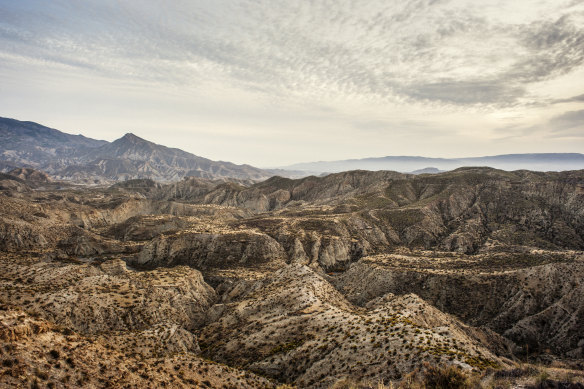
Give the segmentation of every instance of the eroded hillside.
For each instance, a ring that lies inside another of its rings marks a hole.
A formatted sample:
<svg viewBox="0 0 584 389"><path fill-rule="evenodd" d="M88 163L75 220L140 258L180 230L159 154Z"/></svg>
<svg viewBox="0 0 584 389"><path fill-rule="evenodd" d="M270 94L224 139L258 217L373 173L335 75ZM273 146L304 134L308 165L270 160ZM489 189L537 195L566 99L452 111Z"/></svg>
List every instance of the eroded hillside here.
<svg viewBox="0 0 584 389"><path fill-rule="evenodd" d="M275 177L258 184L189 178L169 185L138 179L106 187L87 187L40 179L33 170L0 177L0 247L2 262L0 301L3 305L3 349L0 382L8 386L45 381L64 386L144 385L228 387L274 387L284 383L301 387L328 387L349 379L362 385L385 384L406 385L414 375L431 366L454 366L485 381L528 361L567 368L577 382L584 358L584 253L584 171L555 173L507 172L483 168L466 168L442 174L405 175L393 172L349 172L297 180ZM65 354L75 362L60 361Z"/></svg>

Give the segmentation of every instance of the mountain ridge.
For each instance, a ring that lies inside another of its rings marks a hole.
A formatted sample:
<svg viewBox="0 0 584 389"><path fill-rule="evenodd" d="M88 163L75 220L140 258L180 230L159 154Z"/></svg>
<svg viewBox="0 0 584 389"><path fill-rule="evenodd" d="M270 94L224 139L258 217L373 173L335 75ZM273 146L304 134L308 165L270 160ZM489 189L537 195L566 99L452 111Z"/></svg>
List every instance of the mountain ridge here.
<svg viewBox="0 0 584 389"><path fill-rule="evenodd" d="M0 168L4 173L17 167L32 168L44 171L56 179L90 183L116 182L132 179L151 179L163 182L176 181L189 176L210 179L228 179L261 181L276 175L295 178L356 170L378 171L382 170L433 174L442 171L447 171L466 166L485 166L505 170L558 171L584 169L584 153L543 153L509 154L462 158L430 158L419 156L392 156L300 163L277 169L260 169L247 164L238 165L227 161L214 161L177 148L172 148L149 141L129 132L113 142L97 140L80 135L73 135L29 121L22 121L6 118L0 118Z"/></svg>
<svg viewBox="0 0 584 389"><path fill-rule="evenodd" d="M259 181L274 175L270 172L248 165L238 165L230 162L216 161L201 157L177 148L171 148L149 141L129 132L120 138L111 142L96 140L79 135L72 135L32 122L19 121L14 119L0 118L0 137L3 141L0 147L0 161L7 170L15 165L22 167L29 167L45 171L57 179L92 182L113 181L147 178L162 181L178 180L187 176L215 179L230 178Z"/></svg>
<svg viewBox="0 0 584 389"><path fill-rule="evenodd" d="M509 171L518 170L550 171L567 170L578 170L584 168L584 154L578 153L515 153L513 154L506 154L477 157L443 158L439 158L416 156L390 156L328 161L305 162L279 167L286 170L298 170L313 174L328 173L336 173L349 170L388 170L404 172L410 172L424 169L430 166L439 170L451 170L466 166L486 166Z"/></svg>

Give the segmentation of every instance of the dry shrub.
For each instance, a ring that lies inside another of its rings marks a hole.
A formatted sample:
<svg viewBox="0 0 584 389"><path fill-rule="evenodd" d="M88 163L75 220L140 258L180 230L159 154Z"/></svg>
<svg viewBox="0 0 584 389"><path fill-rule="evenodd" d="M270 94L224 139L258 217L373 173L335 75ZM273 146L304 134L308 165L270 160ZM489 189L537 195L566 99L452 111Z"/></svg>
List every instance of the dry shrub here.
<svg viewBox="0 0 584 389"><path fill-rule="evenodd" d="M429 389L457 389L468 388L470 385L468 375L459 368L454 366L442 367L426 364L424 372L424 384L423 386Z"/></svg>

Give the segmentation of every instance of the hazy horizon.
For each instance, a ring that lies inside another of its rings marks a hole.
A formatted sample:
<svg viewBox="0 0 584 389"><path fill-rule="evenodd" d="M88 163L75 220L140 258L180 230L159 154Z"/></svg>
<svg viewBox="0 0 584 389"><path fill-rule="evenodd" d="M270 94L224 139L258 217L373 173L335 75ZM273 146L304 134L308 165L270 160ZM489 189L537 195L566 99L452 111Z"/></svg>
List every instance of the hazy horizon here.
<svg viewBox="0 0 584 389"><path fill-rule="evenodd" d="M584 0L527 2L440 0L416 0L393 2L318 1L293 3L281 1L175 2L163 6L156 2L74 1L0 0L0 116L38 123L68 133L112 141L130 132L151 141L211 159L273 168L298 163L406 155L443 158L460 158L522 153L578 153L584 144Z"/></svg>
<svg viewBox="0 0 584 389"><path fill-rule="evenodd" d="M369 170L396 170L391 168L384 159L418 159L422 160L409 167L401 166L403 172L409 172L426 168L435 168L439 166L446 171L451 170L457 167L470 166L473 165L454 163L457 161L463 161L467 162L471 160L501 157L514 156L548 155L552 156L569 155L577 155L584 156L584 153L575 152L571 153L517 153L490 155L467 156L463 155L448 157L430 157L422 155L388 155L370 156L359 158L351 158L332 160L299 161L287 165L269 166L253 166L262 169L286 169L310 172L318 174L323 173L332 173L350 170L360 169ZM516 162L506 163L502 163L497 166L490 166L506 170L514 170L535 168L532 161L525 163L525 165L530 167L515 166ZM21 120L13 118L5 118L0 116L0 119L4 119L15 120L23 122L30 122L42 125L44 124L31 121ZM313 166L321 164L324 166L334 166L334 169L320 169ZM545 167L549 161L541 160L536 164L541 168ZM121 135L112 141L118 140L124 137L128 134L138 135L131 133L127 133ZM81 133L65 133L69 135L82 136L87 136ZM352 161L363 164L359 166L351 166ZM581 169L579 165L567 170ZM563 170L567 165L560 169L550 169L551 171L558 170ZM215 160L221 162L233 162L226 160ZM439 164L442 159L447 165ZM433 165L431 160L436 160L437 164ZM238 165L251 165L244 162ZM149 139L141 138L147 141L151 142ZM203 155L197 155L200 157L206 157ZM543 171L546 169L534 169ZM182 149L178 147L179 150L188 151ZM54 130L61 131L57 129L51 128ZM167 147L167 145L158 144Z"/></svg>

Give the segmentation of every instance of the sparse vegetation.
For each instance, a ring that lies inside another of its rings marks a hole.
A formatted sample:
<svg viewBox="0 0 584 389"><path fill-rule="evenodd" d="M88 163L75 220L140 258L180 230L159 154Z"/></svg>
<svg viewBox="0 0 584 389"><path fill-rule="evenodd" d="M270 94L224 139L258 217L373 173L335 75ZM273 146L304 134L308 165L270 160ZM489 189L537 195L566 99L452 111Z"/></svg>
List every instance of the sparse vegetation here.
<svg viewBox="0 0 584 389"><path fill-rule="evenodd" d="M582 305L579 300L584 264L580 244L582 226L577 216L583 201L573 193L578 172L549 184L543 179L534 191L528 173L470 170L406 179L397 173L352 173L300 180L275 180L255 186L192 180L167 185L138 181L107 188L30 191L15 197L0 196L3 213L0 223L2 273L0 279L0 382L42 386L105 386L114 379L163 387L249 387L462 388L554 385L560 382L582 382L582 374L574 368L517 367L513 361L581 361L579 351Z"/></svg>

